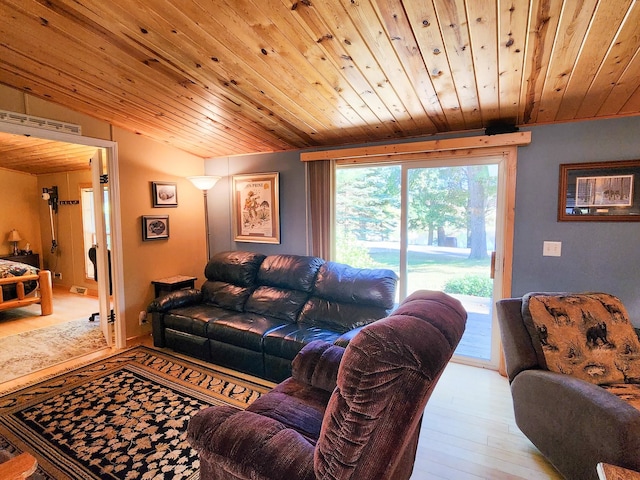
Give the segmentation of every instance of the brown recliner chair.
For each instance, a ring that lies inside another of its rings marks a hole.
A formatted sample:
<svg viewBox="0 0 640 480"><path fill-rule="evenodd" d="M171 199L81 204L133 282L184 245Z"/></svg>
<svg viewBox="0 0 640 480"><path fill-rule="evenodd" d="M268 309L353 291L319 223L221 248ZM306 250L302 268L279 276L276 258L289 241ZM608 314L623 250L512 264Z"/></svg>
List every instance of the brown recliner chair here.
<svg viewBox="0 0 640 480"><path fill-rule="evenodd" d="M411 295L389 316L364 327L345 348L319 341L308 344L294 359L292 376L258 399L244 411L230 406L209 407L192 417L188 429L188 439L199 454L202 479L272 479L276 480L347 479L409 479L412 472L424 408L441 374L452 355L464 331L467 314L458 301L441 292L419 291Z"/></svg>
<svg viewBox="0 0 640 480"><path fill-rule="evenodd" d="M602 387L569 375L550 371L540 363L532 338L525 324L522 298L510 298L498 301L496 306L505 358L506 368L511 390L516 423L519 428L566 479L597 480L596 466L599 461L640 471L640 411Z"/></svg>

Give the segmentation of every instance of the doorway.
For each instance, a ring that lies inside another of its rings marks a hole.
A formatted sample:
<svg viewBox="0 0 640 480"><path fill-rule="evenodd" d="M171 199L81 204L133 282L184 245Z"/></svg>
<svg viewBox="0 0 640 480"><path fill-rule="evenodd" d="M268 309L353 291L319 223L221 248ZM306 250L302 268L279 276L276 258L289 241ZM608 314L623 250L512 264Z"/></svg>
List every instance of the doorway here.
<svg viewBox="0 0 640 480"><path fill-rule="evenodd" d="M499 361L499 342L493 306L501 292L502 270L493 268L492 260L503 257L504 233L505 157L499 155L401 162L390 164L348 166L339 164L336 168L335 215L335 249L337 261L360 267L385 267L394 270L399 276L397 302L419 289L441 290L460 300L468 313L467 328L454 356L457 361L497 369Z"/></svg>
<svg viewBox="0 0 640 480"><path fill-rule="evenodd" d="M98 238L102 239L106 235L107 229L105 222L109 222L109 228L112 234L112 260L113 298L114 322L111 328L115 330L115 335L109 335L108 341L114 339L116 348L123 348L126 344L125 325L121 317L124 301L122 282L121 244L120 230L119 197L118 187L115 182L108 182L109 178L117 178L117 150L115 142L14 124L0 123L0 132L23 137L92 147L96 151L102 153L99 157L99 165L92 167L92 187L99 192L107 184L109 191L111 217L106 220L101 210L97 211L96 219L100 216L102 227L98 232ZM108 281L98 281L98 290L101 318L109 318L109 294ZM98 272L101 265L107 266L106 241L98 241L103 247L103 253L98 256ZM86 252L81 251L78 255L86 256ZM102 208L102 198L100 198L100 208ZM92 160L92 166L97 164ZM46 243L43 239L43 249Z"/></svg>

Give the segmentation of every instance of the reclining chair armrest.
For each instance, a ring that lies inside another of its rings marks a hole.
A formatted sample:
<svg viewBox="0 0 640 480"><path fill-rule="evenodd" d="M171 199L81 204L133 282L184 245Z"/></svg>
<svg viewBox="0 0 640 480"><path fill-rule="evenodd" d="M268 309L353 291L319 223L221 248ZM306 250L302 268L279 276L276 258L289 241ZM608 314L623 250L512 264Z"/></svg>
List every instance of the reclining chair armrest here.
<svg viewBox="0 0 640 480"><path fill-rule="evenodd" d="M196 289L186 289L184 290L180 290L174 291L157 298L151 302L147 308L147 312L151 313L156 312L164 313L172 309L178 308L202 302L202 292Z"/></svg>
<svg viewBox="0 0 640 480"><path fill-rule="evenodd" d="M337 380L338 369L345 349L321 340L316 340L308 344L297 354L292 363L292 377L297 381L326 391L331 392L335 389Z"/></svg>
<svg viewBox="0 0 640 480"><path fill-rule="evenodd" d="M556 467L568 478L597 478L594 472L598 461L618 465L635 470L640 470L640 458L637 454L640 449L640 411L600 386L563 374L538 369L523 371L516 376L511 385L516 423L521 430ZM559 465L569 460L569 465Z"/></svg>
<svg viewBox="0 0 640 480"><path fill-rule="evenodd" d="M228 472L236 478L255 478L280 480L284 478L294 480L315 480L314 463L314 447L300 434L274 419L230 406L215 406L199 411L190 421L187 430L187 440L199 453L202 470Z"/></svg>

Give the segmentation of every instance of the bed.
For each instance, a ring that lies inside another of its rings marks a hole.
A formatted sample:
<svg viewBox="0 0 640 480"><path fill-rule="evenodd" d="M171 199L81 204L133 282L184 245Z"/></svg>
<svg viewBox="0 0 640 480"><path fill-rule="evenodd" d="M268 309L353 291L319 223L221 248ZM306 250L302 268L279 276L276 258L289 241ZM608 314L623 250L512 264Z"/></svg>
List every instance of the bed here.
<svg viewBox="0 0 640 480"><path fill-rule="evenodd" d="M22 307L33 304L41 304L41 315L49 315L53 313L52 289L51 271L46 270L42 270L27 264L6 260L0 259L0 311L15 308Z"/></svg>

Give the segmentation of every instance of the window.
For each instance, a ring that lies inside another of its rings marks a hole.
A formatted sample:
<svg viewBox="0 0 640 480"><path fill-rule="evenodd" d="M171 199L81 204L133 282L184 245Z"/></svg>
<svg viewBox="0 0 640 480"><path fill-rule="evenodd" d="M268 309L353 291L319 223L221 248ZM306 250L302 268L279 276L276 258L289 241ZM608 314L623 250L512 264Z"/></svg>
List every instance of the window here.
<svg viewBox="0 0 640 480"><path fill-rule="evenodd" d="M81 187L81 202L82 212L84 252L88 252L90 248L96 244L96 233L93 194L93 187ZM107 244L107 248L111 249L111 241L108 193L106 187L104 190L104 208L106 228ZM95 273L93 263L89 260L88 254L84 256L85 260L85 274L87 279L94 279Z"/></svg>

